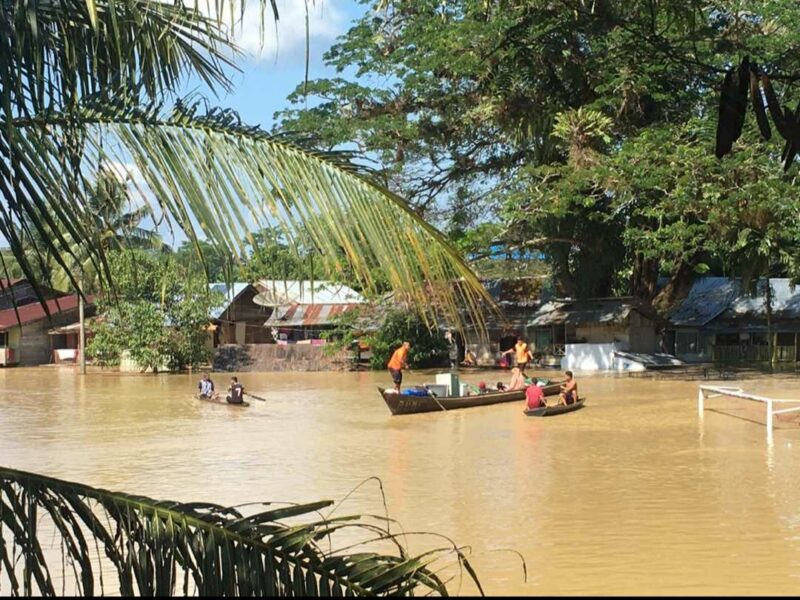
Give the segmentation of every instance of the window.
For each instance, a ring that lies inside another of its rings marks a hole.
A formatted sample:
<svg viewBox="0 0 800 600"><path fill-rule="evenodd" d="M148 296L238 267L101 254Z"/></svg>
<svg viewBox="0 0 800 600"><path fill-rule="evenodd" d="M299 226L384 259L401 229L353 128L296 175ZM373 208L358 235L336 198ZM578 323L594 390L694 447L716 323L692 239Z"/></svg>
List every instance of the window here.
<svg viewBox="0 0 800 600"><path fill-rule="evenodd" d="M0 332L0 347L8 347L8 333L6 332Z"/></svg>
<svg viewBox="0 0 800 600"><path fill-rule="evenodd" d="M795 333L777 333L776 338L776 346L795 346Z"/></svg>
<svg viewBox="0 0 800 600"><path fill-rule="evenodd" d="M738 346L740 342L740 338L738 333L721 333L716 335L715 342L717 346Z"/></svg>

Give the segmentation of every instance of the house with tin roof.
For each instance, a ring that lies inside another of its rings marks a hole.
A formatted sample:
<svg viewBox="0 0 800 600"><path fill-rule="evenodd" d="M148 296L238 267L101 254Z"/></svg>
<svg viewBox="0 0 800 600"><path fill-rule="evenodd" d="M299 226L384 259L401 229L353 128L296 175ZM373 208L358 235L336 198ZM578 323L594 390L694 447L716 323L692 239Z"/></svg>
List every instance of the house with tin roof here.
<svg viewBox="0 0 800 600"><path fill-rule="evenodd" d="M255 284L261 292L253 300L258 304L272 310L268 318L262 323L279 343L305 342L310 343L314 340L320 340L321 333L335 326L338 317L364 303L365 299L358 292L343 284L326 281L291 281L261 280Z"/></svg>
<svg viewBox="0 0 800 600"><path fill-rule="evenodd" d="M766 292L768 283L771 289L771 326L777 362L794 362L799 358L798 347L800 340L800 286L796 287L786 278L760 279L751 290L744 289L739 278L705 277L697 280L686 297L669 313L666 340L668 347L676 356L685 360L699 362L757 362L769 360Z"/></svg>

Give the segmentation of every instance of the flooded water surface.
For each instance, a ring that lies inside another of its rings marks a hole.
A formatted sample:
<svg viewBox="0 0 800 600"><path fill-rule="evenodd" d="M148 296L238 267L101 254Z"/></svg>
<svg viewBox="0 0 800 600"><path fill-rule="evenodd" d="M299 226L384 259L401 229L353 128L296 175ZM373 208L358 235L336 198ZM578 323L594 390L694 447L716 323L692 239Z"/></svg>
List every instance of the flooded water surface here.
<svg viewBox="0 0 800 600"><path fill-rule="evenodd" d="M204 500L226 504L265 500L300 501L340 499L369 477L381 478L390 514L408 531L432 531L471 547L474 565L488 594L797 594L800 588L800 427L789 421L775 431L774 445L768 447L761 406L749 406L745 400L709 399L701 421L697 409L697 382L602 376L579 377L582 394L588 398L585 409L545 420L523 416L521 402L441 413L391 417L375 386L389 384L385 373L242 374L246 389L270 400L242 409L192 400L197 378L180 375L145 376L95 372L82 377L69 368L0 370L0 464L106 488L179 501ZM800 399L800 380L786 376L724 383L769 396ZM369 482L348 499L342 512L384 512L377 484ZM410 538L412 552L442 544L428 538ZM464 374L470 382L498 380L498 372ZM434 379L432 373L406 376L408 385ZM509 549L522 553L529 566L525 582L519 560ZM228 374L213 375L218 388L227 386Z"/></svg>

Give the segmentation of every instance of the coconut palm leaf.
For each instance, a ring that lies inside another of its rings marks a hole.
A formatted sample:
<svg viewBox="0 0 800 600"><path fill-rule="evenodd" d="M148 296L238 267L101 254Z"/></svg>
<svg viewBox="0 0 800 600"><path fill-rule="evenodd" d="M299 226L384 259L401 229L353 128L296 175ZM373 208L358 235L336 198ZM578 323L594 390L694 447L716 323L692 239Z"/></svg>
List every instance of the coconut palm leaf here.
<svg viewBox="0 0 800 600"><path fill-rule="evenodd" d="M200 110L200 105L177 102L168 113L156 105L142 107L123 99L116 103L94 99L69 115L48 112L12 122L22 148L29 148L41 158L36 168L57 186L59 145L50 143L78 117L82 128L82 164L95 164L111 161L134 164L147 184L143 200L152 203L151 211L167 214L197 243L200 234L226 247L230 254L242 256L251 229L283 232L291 242L305 234L310 238L329 274L345 271L346 265L367 293L384 293L373 275L380 270L399 299L419 308L431 323L443 313L452 323L462 323L465 313L475 326L481 327L481 304L492 302L466 263L437 230L418 217L407 204L343 157L306 150L285 136L276 137L240 122L236 113L216 109ZM77 239L74 233L59 235L61 219L33 210L24 212L39 230L54 232L40 237L49 241L47 250L54 254L70 254L67 238ZM76 211L74 201L60 207L65 216ZM97 225L86 231L86 242L93 240ZM83 224L97 216L81 215L76 218ZM41 136L44 129L56 135Z"/></svg>
<svg viewBox="0 0 800 600"><path fill-rule="evenodd" d="M468 266L440 233L417 216L403 201L338 155L315 153L284 137L276 137L240 123L235 113L214 109L202 111L198 104L177 102L169 112L160 105L190 73L197 75L213 89L230 84L225 71L234 64L235 49L222 14L243 16L245 2L216 0L191 6L146 0L5 0L0 5L0 227L25 276L31 279L49 259L68 275L72 287L79 287L73 266L88 259L104 281L111 282L104 249L97 239L89 198L95 167L110 159L135 164L146 181L144 195L198 246L201 235L239 255L242 242L255 227L277 226L291 241L308 234L330 274L352 273L367 292L382 291L376 271L401 298L419 309L430 323L441 314L460 326L466 313L482 332L481 308L494 305ZM269 8L278 17L274 2L260 1L261 16ZM211 17L196 9L207 3ZM78 254L70 239L84 244Z"/></svg>
<svg viewBox="0 0 800 600"><path fill-rule="evenodd" d="M238 510L207 503L176 503L104 490L39 475L0 467L0 593L14 595L54 595L65 592L81 595L116 592L125 595L274 595L296 596L405 595L421 592L447 595L443 581L428 567L443 555L444 550L435 550L416 557L409 556L396 537L379 525L364 523L364 517L349 516L298 524L285 521L309 515L333 504L328 501L268 510L257 515L243 516ZM383 539L391 539L399 549L397 555L373 552L324 552L315 541L332 533L344 523L382 533Z"/></svg>

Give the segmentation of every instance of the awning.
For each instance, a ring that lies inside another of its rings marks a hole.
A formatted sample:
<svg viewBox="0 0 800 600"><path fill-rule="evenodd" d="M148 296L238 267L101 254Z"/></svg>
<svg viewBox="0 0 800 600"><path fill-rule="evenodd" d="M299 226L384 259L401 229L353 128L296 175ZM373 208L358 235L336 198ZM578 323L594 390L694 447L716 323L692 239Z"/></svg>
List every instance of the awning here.
<svg viewBox="0 0 800 600"><path fill-rule="evenodd" d="M267 327L308 326L333 324L334 318L359 305L355 304L317 304L311 305L294 304L276 307L272 314L264 324Z"/></svg>
<svg viewBox="0 0 800 600"><path fill-rule="evenodd" d="M80 330L80 323L76 322L68 325L54 328L49 330L48 333L50 335L78 334Z"/></svg>
<svg viewBox="0 0 800 600"><path fill-rule="evenodd" d="M48 334L51 335L79 334L80 330L80 322L79 321L67 325L54 328L48 330ZM96 317L87 318L85 321L88 330L89 323L102 318L95 316Z"/></svg>

